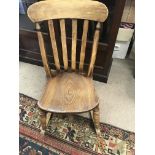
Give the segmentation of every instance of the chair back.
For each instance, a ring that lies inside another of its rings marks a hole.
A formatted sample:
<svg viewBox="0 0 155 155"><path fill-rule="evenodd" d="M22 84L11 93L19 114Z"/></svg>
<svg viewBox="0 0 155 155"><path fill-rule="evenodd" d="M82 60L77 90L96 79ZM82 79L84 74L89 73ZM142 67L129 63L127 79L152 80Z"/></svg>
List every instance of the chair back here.
<svg viewBox="0 0 155 155"><path fill-rule="evenodd" d="M51 77L53 74L50 69L47 57L45 45L42 32L41 33L40 23L46 21L48 22L48 26L50 35L51 42L53 54L56 70L59 71L61 70L60 65L60 58L57 45L58 45L56 38L55 29L53 21L56 19L59 20L60 27L61 41L62 51L63 63L63 67L65 71L78 71L83 73L87 41L87 36L89 24L90 21L94 21L96 22L92 47L91 55L89 63L88 71L86 73L87 76L92 76L93 71L96 58L97 50L99 39L99 34L101 27L101 23L107 19L108 15L108 9L104 4L97 1L87 0L48 0L44 1L41 1L33 4L29 7L27 12L29 17L36 25L37 34L43 63L47 77ZM71 34L72 32L71 55L71 64L69 67L68 59L68 55L66 39L66 30L67 28L65 23L67 19L71 19L72 23L72 27ZM77 51L77 46L78 20L82 20L80 19L84 20L83 25L83 29L81 45L80 51ZM76 58L78 53L80 54L80 60L77 67L77 62Z"/></svg>

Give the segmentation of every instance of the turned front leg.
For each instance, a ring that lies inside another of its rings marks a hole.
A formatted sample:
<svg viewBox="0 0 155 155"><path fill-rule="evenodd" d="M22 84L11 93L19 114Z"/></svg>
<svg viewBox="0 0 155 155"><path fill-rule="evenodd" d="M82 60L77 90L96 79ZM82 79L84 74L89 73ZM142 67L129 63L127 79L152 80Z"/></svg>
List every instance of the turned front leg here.
<svg viewBox="0 0 155 155"><path fill-rule="evenodd" d="M42 130L45 130L46 128L46 112L42 110L40 110L40 118Z"/></svg>
<svg viewBox="0 0 155 155"><path fill-rule="evenodd" d="M100 127L100 116L99 109L99 105L93 109L93 120L96 132L98 136L101 136Z"/></svg>

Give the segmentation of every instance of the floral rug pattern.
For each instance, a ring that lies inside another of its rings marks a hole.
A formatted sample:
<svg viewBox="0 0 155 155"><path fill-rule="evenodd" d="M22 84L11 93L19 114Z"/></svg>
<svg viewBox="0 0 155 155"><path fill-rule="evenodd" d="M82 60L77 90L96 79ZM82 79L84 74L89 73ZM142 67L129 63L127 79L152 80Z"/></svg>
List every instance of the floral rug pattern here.
<svg viewBox="0 0 155 155"><path fill-rule="evenodd" d="M66 147L71 147L78 148L84 152L87 152L87 154L92 154L115 155L134 155L135 150L134 152L135 134L132 132L126 131L110 125L102 123L100 124L102 136L103 141L98 142L94 128L92 120L87 118L82 117L77 115L57 114L53 114L48 124L45 134L49 139L50 137L62 142L65 146ZM34 131L39 133L41 128L40 119L39 113L40 111L37 105L37 100L31 98L25 95L21 94L19 98L20 100L19 110L20 122L21 125L29 128ZM58 154L63 154L62 152ZM24 137L19 137L22 138Z"/></svg>
<svg viewBox="0 0 155 155"><path fill-rule="evenodd" d="M19 154L22 155L58 155L62 154L60 155L65 155L65 153L59 151L53 148L51 148L36 141L22 135L20 135L19 140L19 145L20 143L19 150Z"/></svg>

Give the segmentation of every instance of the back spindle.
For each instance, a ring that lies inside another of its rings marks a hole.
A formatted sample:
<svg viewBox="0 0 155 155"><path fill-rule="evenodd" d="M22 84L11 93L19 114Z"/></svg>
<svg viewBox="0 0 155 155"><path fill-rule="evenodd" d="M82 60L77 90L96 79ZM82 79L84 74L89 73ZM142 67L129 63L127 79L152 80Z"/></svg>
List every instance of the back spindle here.
<svg viewBox="0 0 155 155"><path fill-rule="evenodd" d="M92 76L95 62L96 58L98 43L99 39L99 35L101 27L101 23L99 21L96 26L96 28L93 41L92 50L91 58L88 71L88 76Z"/></svg>
<svg viewBox="0 0 155 155"><path fill-rule="evenodd" d="M72 59L71 63L71 67L74 72L76 69L76 51L77 37L77 21L78 20L74 19L72 21L72 54L71 59Z"/></svg>
<svg viewBox="0 0 155 155"><path fill-rule="evenodd" d="M85 56L86 44L87 40L87 36L89 21L88 20L84 20L83 27L82 41L81 46L80 56L80 60L79 69L81 73L83 70Z"/></svg>
<svg viewBox="0 0 155 155"><path fill-rule="evenodd" d="M64 69L67 70L68 68L68 58L67 51L66 36L65 21L64 19L60 19L60 23L61 37L62 49L63 55Z"/></svg>
<svg viewBox="0 0 155 155"><path fill-rule="evenodd" d="M60 70L60 64L58 55L57 42L56 44L55 32L54 27L53 20L48 20L48 24L50 35L51 41L53 52L54 59L56 68L59 72Z"/></svg>
<svg viewBox="0 0 155 155"><path fill-rule="evenodd" d="M49 65L46 53L44 42L43 36L41 30L40 32L41 29L39 23L36 23L36 28L39 44L40 50L43 63L43 65L45 69L46 75L48 78L52 77L52 75Z"/></svg>

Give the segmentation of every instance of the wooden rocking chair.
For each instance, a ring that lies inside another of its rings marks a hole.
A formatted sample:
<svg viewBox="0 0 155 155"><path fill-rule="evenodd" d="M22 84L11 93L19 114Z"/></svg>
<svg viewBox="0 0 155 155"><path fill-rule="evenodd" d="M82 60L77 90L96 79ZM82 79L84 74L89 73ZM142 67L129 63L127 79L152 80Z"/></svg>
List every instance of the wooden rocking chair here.
<svg viewBox="0 0 155 155"><path fill-rule="evenodd" d="M35 22L39 43L42 59L45 71L48 78L45 90L41 99L38 103L38 106L42 109L41 116L42 129L45 129L46 126L52 113L75 113L90 112L93 120L97 135L100 136L99 108L99 104L98 99L95 93L95 89L93 83L92 76L96 57L99 38L99 34L101 26L101 22L105 21L108 15L108 10L106 6L102 3L96 1L86 0L45 0L47 1L42 1L32 4L28 9L28 15L32 22ZM46 53L43 35L41 31L40 23L47 20L50 35L52 48L55 64L56 70L57 70L55 75L50 69ZM90 21L96 21L96 29L95 29L91 56L88 71L84 74L84 65L85 55L87 40L87 34ZM72 21L72 32L71 61L71 65L69 68L68 60L68 56L66 40L66 35L65 20L70 18ZM64 69L62 70L60 66L60 59L57 47L57 43L55 33L55 28L53 22L55 19L59 20L60 26L61 38L62 50ZM76 59L77 53L76 49L77 43L77 20L84 20L83 26L83 30L80 55L80 62L78 63ZM79 64L79 66L76 65Z"/></svg>

